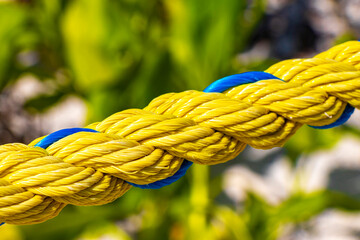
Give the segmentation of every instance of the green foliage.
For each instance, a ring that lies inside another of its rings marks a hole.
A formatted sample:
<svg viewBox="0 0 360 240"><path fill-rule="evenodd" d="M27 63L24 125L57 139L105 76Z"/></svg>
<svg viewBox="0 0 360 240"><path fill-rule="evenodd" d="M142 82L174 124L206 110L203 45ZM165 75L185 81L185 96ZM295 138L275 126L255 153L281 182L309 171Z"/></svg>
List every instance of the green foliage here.
<svg viewBox="0 0 360 240"><path fill-rule="evenodd" d="M285 145L287 151L287 155L295 162L300 155L304 154L308 154L320 149L329 149L333 147L341 138L344 133L337 128L325 129L315 129L308 126L302 126L295 134Z"/></svg>
<svg viewBox="0 0 360 240"><path fill-rule="evenodd" d="M0 4L0 22L3 23L0 29L0 85L0 89L4 87L7 83L12 80L11 76L12 70L15 66L14 61L16 61L15 54L21 44L21 39L22 34L25 30L25 25L27 18L26 14L25 9L15 5L10 5Z"/></svg>
<svg viewBox="0 0 360 240"><path fill-rule="evenodd" d="M66 69L70 79L70 88L74 93L84 97L89 103L89 121L101 120L116 111L130 107L144 107L151 99L165 92L187 89L204 89L211 81L237 71L235 61L236 54L243 49L252 30L263 14L264 0L255 1L249 8L245 1L237 1L227 0L226 2L210 1L204 6L202 1L157 0L151 1L87 1L83 0L73 1L48 1L38 0L32 5L2 4L1 16L7 21L11 21L6 28L0 29L0 41L7 41L0 45L7 51L1 51L2 69L0 69L0 80L10 71L10 67L19 65L18 59L9 59L17 55L27 57L31 52L38 60L18 66L16 71L18 76L25 72L31 72L41 79L49 79L58 84L57 74L59 70ZM39 101L29 101L28 106L41 111L47 107L39 105ZM14 48L15 39L29 39L18 48ZM44 101L49 105L53 105L57 101ZM59 94L69 94L69 91L59 91Z"/></svg>
<svg viewBox="0 0 360 240"><path fill-rule="evenodd" d="M273 206L266 203L259 197L250 192L244 204L244 208L239 213L226 207L216 207L214 213L215 217L210 228L211 235L216 236L214 239L258 240L274 240L278 238L282 231L284 226L291 224L296 227L296 225L300 225L314 217L320 213L328 209L339 209L347 211L360 211L360 201L355 200L341 193L328 191L315 192L310 194L301 193L297 193L285 200L281 204Z"/></svg>
<svg viewBox="0 0 360 240"><path fill-rule="evenodd" d="M195 0L152 0L148 1L132 0L111 1L90 0L56 1L36 0L29 3L0 3L0 85L0 89L16 81L24 75L29 74L52 85L51 91L28 100L24 107L31 112L43 112L63 99L66 95L73 94L82 97L87 104L89 112L88 122L101 120L113 113L128 108L143 107L153 98L163 93L188 89L202 90L211 82L221 77L242 71L265 69L275 61L268 59L243 65L237 61L237 54L247 46L251 34L264 13L265 0L246 1L242 0L207 1ZM210 179L209 167L195 166L186 177L168 187L158 190L131 189L125 196L108 205L92 207L81 207L67 206L58 217L41 224L20 227L8 226L0 228L1 239L60 239L97 239L108 237L112 239L210 239L272 240L277 238L286 224L301 224L327 209L335 208L350 211L360 211L360 202L340 193L324 191L309 194L295 193L274 207L255 194L249 193L239 209L221 205L214 199L223 192L221 178ZM342 129L320 130L304 127L285 145L289 156L295 161L302 154L308 154L317 150L332 147L345 131L360 136L358 130L347 127ZM7 231L5 236L1 231Z"/></svg>

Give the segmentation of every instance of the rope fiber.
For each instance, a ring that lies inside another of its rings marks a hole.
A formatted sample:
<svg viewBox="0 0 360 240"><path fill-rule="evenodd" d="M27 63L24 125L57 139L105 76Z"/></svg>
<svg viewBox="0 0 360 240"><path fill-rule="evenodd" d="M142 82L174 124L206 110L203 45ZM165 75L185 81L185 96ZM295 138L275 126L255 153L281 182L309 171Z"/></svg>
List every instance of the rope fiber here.
<svg viewBox="0 0 360 240"><path fill-rule="evenodd" d="M85 206L106 204L120 197L133 186L144 188L158 188L168 185L182 177L193 163L211 165L225 162L234 158L248 145L260 149L268 149L281 146L304 124L321 129L330 128L343 124L349 119L355 108L360 108L360 41L350 41L339 45L308 59L294 59L282 61L272 66L264 72L250 72L229 76L216 81L202 92L193 90L177 93L164 94L152 100L148 106L143 109L129 109L114 114L102 121L91 124L85 128L64 129L35 140L29 144L13 143L0 146L0 222L15 224L33 224L43 222L58 215L64 206L68 204Z"/></svg>

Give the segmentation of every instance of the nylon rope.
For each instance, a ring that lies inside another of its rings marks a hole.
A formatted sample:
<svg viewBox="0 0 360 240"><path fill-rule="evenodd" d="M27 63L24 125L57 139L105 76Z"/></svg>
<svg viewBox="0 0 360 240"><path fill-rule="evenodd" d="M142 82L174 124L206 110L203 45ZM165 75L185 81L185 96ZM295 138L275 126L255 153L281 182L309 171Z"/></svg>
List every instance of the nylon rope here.
<svg viewBox="0 0 360 240"><path fill-rule="evenodd" d="M234 158L248 145L260 149L268 149L281 146L304 124L320 129L330 128L341 125L349 119L355 108L360 109L360 42L351 41L336 46L312 58L286 60L275 64L264 72L247 72L226 77L214 82L202 92L193 90L177 93L170 93L159 96L143 109L129 109L114 114L102 121L88 125L84 128L63 129L35 140L31 144L13 143L0 145L0 223L23 224L31 224L43 222L58 215L62 208L68 204L83 206L107 204L120 197L133 186L143 188L158 188L168 185L182 177L193 163L211 165L225 162Z"/></svg>

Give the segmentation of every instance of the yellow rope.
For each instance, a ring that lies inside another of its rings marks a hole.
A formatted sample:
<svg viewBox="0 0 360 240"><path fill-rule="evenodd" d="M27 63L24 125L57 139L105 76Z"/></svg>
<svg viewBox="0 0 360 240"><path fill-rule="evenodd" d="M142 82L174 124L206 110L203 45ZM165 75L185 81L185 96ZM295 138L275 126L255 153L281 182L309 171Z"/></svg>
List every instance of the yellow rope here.
<svg viewBox="0 0 360 240"><path fill-rule="evenodd" d="M310 59L297 59L281 61L265 71L285 80L273 79L234 87L223 93L207 93L196 91L189 91L165 94L155 99L144 109L131 109L114 114L103 121L86 126L102 133L78 132L57 141L45 149L33 146L42 139L37 139L28 145L17 143L0 145L0 222L15 224L31 224L45 221L56 216L66 204L81 205L98 205L110 202L121 196L131 187L127 182L138 184L148 184L164 179L176 173L185 159L195 163L211 165L228 161L236 157L244 148L247 143L255 148L266 149L281 146L304 124L315 126L321 126L333 123L341 116L347 104L359 109L360 103L360 41L350 41L332 48Z"/></svg>

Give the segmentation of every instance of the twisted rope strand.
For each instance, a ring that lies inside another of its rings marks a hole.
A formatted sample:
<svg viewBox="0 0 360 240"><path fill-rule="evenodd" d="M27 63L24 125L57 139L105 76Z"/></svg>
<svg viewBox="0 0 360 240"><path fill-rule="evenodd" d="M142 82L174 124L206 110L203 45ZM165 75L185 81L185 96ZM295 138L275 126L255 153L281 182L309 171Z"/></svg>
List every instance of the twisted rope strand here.
<svg viewBox="0 0 360 240"><path fill-rule="evenodd" d="M360 105L360 42L352 41L334 47L309 59L297 59L282 61L272 66L264 72L250 72L226 77L215 82L202 92L192 90L179 93L169 93L155 98L145 109L130 109L115 113L101 122L91 124L85 128L65 129L35 140L28 145L17 143L0 145L0 221L15 224L32 224L45 221L56 216L66 204L81 205L100 205L113 201L121 196L133 186L144 188L157 188L170 184L183 176L192 163L211 165L228 161L236 157L248 144L254 148L267 149L283 145L304 123L317 128L329 128L343 124Z"/></svg>

